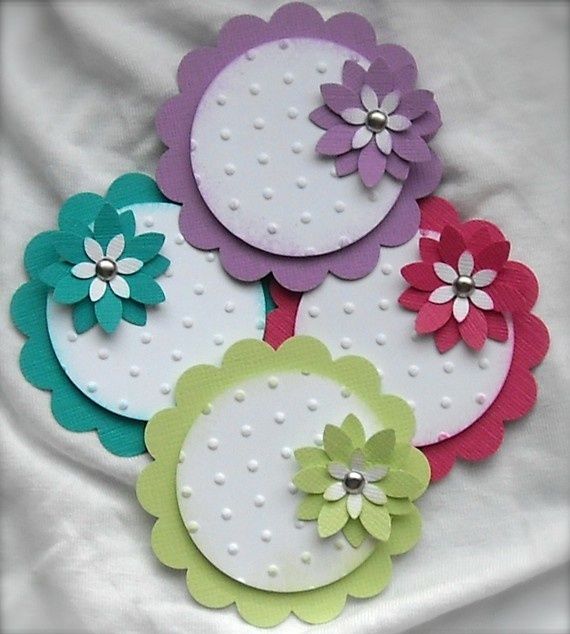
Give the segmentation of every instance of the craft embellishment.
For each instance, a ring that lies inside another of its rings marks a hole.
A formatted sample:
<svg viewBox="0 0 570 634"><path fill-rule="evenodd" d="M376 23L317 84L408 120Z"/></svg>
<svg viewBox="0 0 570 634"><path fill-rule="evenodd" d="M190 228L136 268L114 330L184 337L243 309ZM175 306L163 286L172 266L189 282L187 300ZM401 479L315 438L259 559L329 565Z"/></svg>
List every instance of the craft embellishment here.
<svg viewBox="0 0 570 634"><path fill-rule="evenodd" d="M330 272L344 279L358 279L368 274L377 263L381 247L402 244L416 233L419 221L418 199L432 192L441 178L441 162L426 144L442 123L431 92L416 89L417 67L411 54L398 45L378 44L371 26L364 18L347 12L325 21L315 9L298 3L281 7L267 23L251 15L230 20L221 31L216 48L207 47L188 53L179 68L180 94L164 104L156 119L159 132L168 149L160 161L156 179L166 195L182 204L181 231L190 243L199 249L217 249L226 272L240 280L258 280L271 273L286 288L302 291L317 287ZM322 154L338 156L333 162Z"/></svg>
<svg viewBox="0 0 570 634"><path fill-rule="evenodd" d="M473 220L462 224L456 210L443 199L432 197L422 202L421 228L416 237L400 247L386 249L377 268L366 279L350 282L330 278L318 289L300 296L274 286L273 292L278 308L269 315L266 339L276 346L293 333L317 336L334 351L361 355L372 361L382 374L384 389L405 398L414 409L417 422L414 444L422 448L431 463L432 478L439 479L448 473L457 457L478 461L497 450L502 440L504 422L519 418L528 412L536 400L536 384L530 370L542 360L548 347L548 334L543 323L530 313L539 293L535 276L524 264L508 260L509 244L498 228L488 222ZM456 316L462 317L467 306L468 313L461 323ZM431 321L424 319L421 311L427 311Z"/></svg>
<svg viewBox="0 0 570 634"><path fill-rule="evenodd" d="M171 567L187 569L187 585L194 599L211 608L235 604L243 618L257 626L276 625L292 612L311 624L328 620L340 613L348 595L362 598L377 595L390 581L390 556L408 551L419 539L421 523L414 501L425 489L430 478L427 462L420 452L409 445L415 425L411 409L399 398L382 394L375 368L362 358L346 357L334 361L324 346L313 338L295 337L276 351L266 344L249 340L237 343L227 351L220 367L202 366L189 369L178 381L176 407L159 412L147 425L147 445L155 461L142 472L137 489L142 506L159 519L153 532L153 547L160 560ZM338 495L335 485L341 474L342 460L351 460L352 476L342 475L345 486L358 488L357 478L367 479L360 493L350 493L350 499L324 500ZM314 501L322 504L317 526Z"/></svg>
<svg viewBox="0 0 570 634"><path fill-rule="evenodd" d="M184 241L178 230L179 207L166 200L148 176L132 173L115 180L104 197L89 193L75 195L64 204L59 215L59 229L37 235L27 248L25 262L30 281L19 289L12 302L13 323L29 338L21 353L21 369L32 385L52 391L52 411L61 425L73 431L97 431L102 443L116 455L134 455L144 452L144 424L155 412L172 404L175 381L189 364L220 361L226 348L243 337L262 338L265 324L265 303L261 284L243 285L224 275L216 255L194 249Z"/></svg>

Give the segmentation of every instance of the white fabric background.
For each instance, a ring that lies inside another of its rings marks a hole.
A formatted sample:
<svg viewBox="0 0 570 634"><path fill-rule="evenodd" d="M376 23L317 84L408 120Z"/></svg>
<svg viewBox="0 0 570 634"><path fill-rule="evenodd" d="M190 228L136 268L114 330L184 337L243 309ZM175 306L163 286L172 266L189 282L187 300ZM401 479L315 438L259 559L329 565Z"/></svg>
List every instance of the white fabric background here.
<svg viewBox="0 0 570 634"><path fill-rule="evenodd" d="M219 27L231 16L252 11L267 18L279 2L246 0L175 1L171 2L78 2L4 3L2 7L2 83L3 143L0 241L2 310L1 314L2 612L4 631L167 632L252 632L232 610L212 611L196 606L187 594L183 574L161 566L150 551L149 535L153 520L135 502L134 483L147 458L121 459L104 451L94 434L74 434L61 429L51 417L49 396L28 385L17 370L17 358L23 340L8 322L7 307L11 294L23 280L22 255L26 243L38 232L52 228L61 201L80 190L100 192L119 174L136 169L152 174L161 151L152 120L159 105L175 91L175 70L183 54L194 46L213 43ZM561 3L499 2L323 2L313 2L326 16L350 8L363 14L374 24L381 39L406 45L420 62L421 85L435 90L445 123L434 144L447 166L439 193L455 201L465 218L479 216L498 223L512 240L514 257L526 261L538 274L543 289L536 311L550 326L553 344L545 363L535 374L542 388L537 408L525 420L509 425L501 452L482 464L457 466L446 480L432 487L421 501L426 533L416 550L395 560L393 583L381 597L368 601L351 601L337 622L313 628L313 632L393 633L416 627L415 632L565 631L568 626L564 595L568 555L569 343L568 115L568 5ZM291 617L278 631L301 632L310 628Z"/></svg>

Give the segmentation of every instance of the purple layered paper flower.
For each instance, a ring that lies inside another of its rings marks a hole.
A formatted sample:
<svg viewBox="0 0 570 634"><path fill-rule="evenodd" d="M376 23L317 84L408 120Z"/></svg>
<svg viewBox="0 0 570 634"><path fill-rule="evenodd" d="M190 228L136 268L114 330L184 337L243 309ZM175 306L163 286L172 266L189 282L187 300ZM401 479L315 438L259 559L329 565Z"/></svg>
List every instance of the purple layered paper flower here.
<svg viewBox="0 0 570 634"><path fill-rule="evenodd" d="M205 47L190 51L181 62L178 73L179 94L164 104L157 115L157 130L168 149L160 160L157 172L157 182L167 197L182 204L179 229L190 244L202 250L219 250L220 263L230 275L241 281L257 281L271 273L281 285L293 291L306 291L316 287L331 273L343 279L359 279L371 272L378 263L381 246L396 246L408 241L418 231L420 216L417 200L431 193L438 186L442 173L441 162L430 149L428 160L406 163L399 173L406 176L401 192L387 216L365 236L330 253L297 257L273 254L252 246L233 234L217 219L201 196L192 167L190 141L194 118L203 94L218 75L235 60L261 45L285 39L307 38L346 47L369 61L381 59L397 82L395 87L408 92L414 88L418 68L409 52L395 44L377 44L374 29L366 19L354 13L338 14L325 21L316 9L301 3L292 3L279 8L268 22L251 15L239 16L227 22L221 30L215 47ZM357 168L358 150L351 150L336 159L340 173L349 173L349 162ZM420 135L425 139L438 127L429 123L424 114L413 120L414 127L423 124L428 129ZM331 127L344 120L325 106ZM342 82L356 90L357 77L351 85L347 72ZM430 114L440 122L437 107L434 103ZM391 159L386 171L396 170L395 163L398 159ZM348 124L354 134L357 128Z"/></svg>
<svg viewBox="0 0 570 634"><path fill-rule="evenodd" d="M374 60L367 71L354 60L345 61L342 75L342 84L322 84L321 91L325 104L310 113L311 122L326 130L315 148L321 155L337 157L335 162L337 174L343 176L358 172L366 187L375 187L386 172L400 181L406 181L410 172L410 164L430 162L432 156L426 141L432 138L442 124L432 93L426 90L415 90L407 67L392 71L382 57Z"/></svg>

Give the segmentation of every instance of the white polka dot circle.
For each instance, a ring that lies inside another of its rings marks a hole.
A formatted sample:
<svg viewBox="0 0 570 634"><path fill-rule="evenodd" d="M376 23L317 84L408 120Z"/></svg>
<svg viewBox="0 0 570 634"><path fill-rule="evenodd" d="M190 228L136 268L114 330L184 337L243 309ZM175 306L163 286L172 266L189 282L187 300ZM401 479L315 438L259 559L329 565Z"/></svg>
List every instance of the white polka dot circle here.
<svg viewBox="0 0 570 634"><path fill-rule="evenodd" d="M192 130L192 164L202 196L211 211L226 228L248 244L271 253L290 256L318 255L340 249L368 234L389 213L401 190L401 184L387 174L375 189L367 189L356 174L340 178L336 176L333 159L318 156L314 148L324 131L309 121L310 111L323 104L320 84L341 81L342 66L347 59L358 57L351 49L328 42L303 38L288 39L285 47L276 42L270 42L237 59L219 74L204 93L195 117ZM368 61L360 59L363 66L368 67Z"/></svg>
<svg viewBox="0 0 570 634"><path fill-rule="evenodd" d="M157 411L173 404L173 390L179 375L189 366L202 363L218 364L228 346L243 338L263 338L265 306L261 285L243 285L225 275L216 255L195 249L186 243L178 229L179 206L165 203L150 203L130 206L135 216L137 234L152 231L163 233L166 239L160 253L171 260L171 264L166 273L157 279L165 294L167 301L154 307L147 307L147 324L143 327L135 326L123 320L112 335L108 335L97 325L80 336L74 331L70 307L57 304L48 297L47 312L49 334L57 358L71 381L92 400L106 409L126 417L147 420Z"/></svg>
<svg viewBox="0 0 570 634"><path fill-rule="evenodd" d="M406 310L398 304L398 298L408 285L399 272L404 265L419 260L418 235L405 245L393 248L383 248L380 263L372 273L362 280L346 282L330 276L318 289L302 296L296 320L296 334L312 335L323 341L333 353L361 355L371 360L377 367L382 377L382 391L403 396L415 411L416 423L415 446L425 446L452 437L471 425L489 408L501 390L511 364L514 338L512 324L509 318L509 339L504 344L488 339L480 352L471 351L462 341L444 355L439 353L431 335L422 336L415 334L414 323L417 313Z"/></svg>
<svg viewBox="0 0 570 634"><path fill-rule="evenodd" d="M296 512L303 495L291 482L298 469L293 453L298 447L322 445L322 433L326 424L341 424L346 415L353 412L361 420L368 436L379 430L379 424L374 415L362 401L333 380L316 375L297 372L250 379L216 398L208 409L193 424L183 444L177 472L177 493L181 516L196 546L209 561L225 574L250 586L265 590L284 592L302 591L332 583L356 569L373 551L376 542L370 538L357 549L353 549L341 533L326 539L319 538L316 521L304 522L296 520Z"/></svg>

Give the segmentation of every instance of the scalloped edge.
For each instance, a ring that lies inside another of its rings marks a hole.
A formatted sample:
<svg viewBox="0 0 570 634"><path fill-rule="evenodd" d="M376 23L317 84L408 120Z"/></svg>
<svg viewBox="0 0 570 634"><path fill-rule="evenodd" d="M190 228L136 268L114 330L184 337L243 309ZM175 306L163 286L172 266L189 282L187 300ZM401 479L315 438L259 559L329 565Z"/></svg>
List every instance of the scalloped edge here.
<svg viewBox="0 0 570 634"><path fill-rule="evenodd" d="M92 401L78 390L62 369L52 348L47 326L45 306L49 288L37 279L41 264L39 259L30 257L36 243L43 241L42 249L50 249L50 240L55 231L38 234L30 241L26 250L25 261L29 281L20 286L13 296L10 309L12 321L17 329L28 338L20 352L20 368L26 380L37 388L51 392L51 408L55 419L65 429L75 432L96 432L102 445L112 454L122 457L131 457L145 453L144 436L144 421L134 420L111 413ZM152 177L139 173L128 173L117 178L110 186L105 196L89 193L79 193L64 202L58 215L59 228L71 229L78 219L84 224L93 221L92 210L106 201L118 208L138 203L171 202L162 195Z"/></svg>
<svg viewBox="0 0 570 634"><path fill-rule="evenodd" d="M512 314L515 337L513 355L510 368L502 388L492 404L481 417L457 435L443 441L420 448L430 463L432 483L441 479L449 473L457 460L472 462L484 460L497 452L503 440L505 423L519 419L526 415L536 403L538 388L531 370L542 362L548 350L550 340L548 331L544 323L530 312L538 297L538 282L528 292L528 311ZM294 335L296 317L301 295L287 290L273 282L270 288L276 308L268 314L265 341L276 347ZM471 232L484 226L504 237L499 228L487 221L475 219L462 223L458 212L448 200L435 196L430 196L419 202L422 215L420 230L434 231L440 233L445 225L468 227Z"/></svg>
<svg viewBox="0 0 570 634"><path fill-rule="evenodd" d="M362 357L348 356L333 360L327 348L315 338L301 336L290 339L276 350L263 341L243 340L228 348L220 366L201 365L191 368L182 375L176 386L176 407L157 413L148 423L145 435L147 447L155 461L144 469L137 482L137 495L140 503L150 514L158 518L152 532L152 547L159 560L169 567L187 570L187 584L189 592L198 603L211 608L220 608L235 604L242 618L251 624L266 627L277 625L292 613L307 623L322 623L333 619L341 612L348 596L363 598L378 595L389 582L391 571L391 555L402 554L412 548L420 537L421 520L416 508L411 522L401 526L386 543L380 543L367 560L349 575L327 586L306 592L280 593L258 590L235 581L213 566L199 551L187 533L179 513L175 483L179 451L191 425L213 398L241 380L256 376L263 372L294 369L314 372L330 378L347 387L364 400L387 426L396 430L397 438L409 442L414 433L413 414L408 405L398 397L380 394L380 379L374 366ZM412 448L407 468L412 468L427 488L429 481L429 464L420 451ZM246 358L253 362L244 364Z"/></svg>
<svg viewBox="0 0 570 634"><path fill-rule="evenodd" d="M325 21L317 10L303 3L292 3L280 7L267 22L255 16L243 15L230 20L221 28L215 47L202 47L189 52L181 61L178 71L179 94L170 99L159 109L156 119L157 133L168 149L159 160L156 176L159 186L168 197L182 204L180 219L181 232L193 247L205 250L219 249L221 265L233 277L242 281L257 281L271 273L284 287L297 291L305 291L317 287L329 273L344 279L359 279L368 274L377 265L381 246L395 246L406 242L416 233L419 223L419 210L416 199L431 193L441 181L442 163L433 151L431 161L413 166L397 201L386 218L364 237L341 250L323 255L306 257L301 268L296 258L270 254L250 246L235 236L216 219L203 200L193 178L187 146L195 112L205 89L219 72L239 55L256 46L287 37L316 37L348 46L370 60L382 56L393 69L411 65L417 76L417 67L411 54L400 46L389 44L377 44L374 29L366 19L356 13L340 13Z"/></svg>

